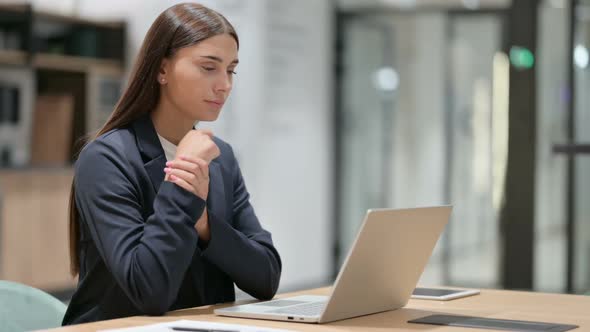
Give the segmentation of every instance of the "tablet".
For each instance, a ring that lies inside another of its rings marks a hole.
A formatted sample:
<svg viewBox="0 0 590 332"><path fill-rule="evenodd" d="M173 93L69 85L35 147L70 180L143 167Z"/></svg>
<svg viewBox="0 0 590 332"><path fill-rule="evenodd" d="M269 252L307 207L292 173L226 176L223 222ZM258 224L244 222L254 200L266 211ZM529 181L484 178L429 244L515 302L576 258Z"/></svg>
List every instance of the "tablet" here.
<svg viewBox="0 0 590 332"><path fill-rule="evenodd" d="M551 323L527 321L516 320L496 319L481 317L446 315L431 315L429 316L408 321L408 323L426 324L437 325L450 326L465 327L481 329L489 329L509 331L546 332L563 332L578 328L580 326L574 325L570 325Z"/></svg>
<svg viewBox="0 0 590 332"><path fill-rule="evenodd" d="M411 297L414 299L440 300L450 300L464 297L478 294L481 292L476 289L449 289L427 288L418 287L414 289Z"/></svg>

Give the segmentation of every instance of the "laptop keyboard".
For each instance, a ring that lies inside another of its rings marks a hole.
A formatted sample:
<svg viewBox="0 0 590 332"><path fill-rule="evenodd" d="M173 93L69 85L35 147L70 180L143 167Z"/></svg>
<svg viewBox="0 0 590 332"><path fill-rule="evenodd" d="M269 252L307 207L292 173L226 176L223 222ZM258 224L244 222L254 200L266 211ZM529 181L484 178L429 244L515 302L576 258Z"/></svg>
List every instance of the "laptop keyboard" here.
<svg viewBox="0 0 590 332"><path fill-rule="evenodd" d="M291 306L308 303L310 302L303 301L287 300L283 300L279 299L277 300L267 301L253 304L251 305L263 306L282 307Z"/></svg>
<svg viewBox="0 0 590 332"><path fill-rule="evenodd" d="M319 302L312 302L288 307L269 311L267 313L284 314L290 314L300 316L318 316L321 314L327 303L328 302L323 301Z"/></svg>

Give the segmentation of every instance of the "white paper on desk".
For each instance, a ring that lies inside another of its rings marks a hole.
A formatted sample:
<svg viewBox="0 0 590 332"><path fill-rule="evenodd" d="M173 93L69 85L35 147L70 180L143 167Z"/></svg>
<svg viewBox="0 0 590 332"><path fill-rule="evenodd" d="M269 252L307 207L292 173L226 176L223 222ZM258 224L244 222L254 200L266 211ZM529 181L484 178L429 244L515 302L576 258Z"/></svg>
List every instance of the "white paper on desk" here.
<svg viewBox="0 0 590 332"><path fill-rule="evenodd" d="M197 331L224 332L293 332L288 330L269 328L246 325L231 324L207 322L205 321L181 320L176 321L140 326L117 329L101 330L101 332L164 332L162 331L171 332L175 332L171 327L191 328Z"/></svg>

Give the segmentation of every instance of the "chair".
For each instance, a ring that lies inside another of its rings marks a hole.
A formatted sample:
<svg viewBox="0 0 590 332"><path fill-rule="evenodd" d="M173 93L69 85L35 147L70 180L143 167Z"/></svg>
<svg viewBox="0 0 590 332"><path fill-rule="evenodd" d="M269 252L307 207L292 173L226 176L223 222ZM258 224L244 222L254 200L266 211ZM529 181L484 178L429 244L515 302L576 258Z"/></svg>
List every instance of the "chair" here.
<svg viewBox="0 0 590 332"><path fill-rule="evenodd" d="M0 280L0 332L17 332L52 328L61 326L61 322L66 310L66 305L50 295L38 289L14 282Z"/></svg>

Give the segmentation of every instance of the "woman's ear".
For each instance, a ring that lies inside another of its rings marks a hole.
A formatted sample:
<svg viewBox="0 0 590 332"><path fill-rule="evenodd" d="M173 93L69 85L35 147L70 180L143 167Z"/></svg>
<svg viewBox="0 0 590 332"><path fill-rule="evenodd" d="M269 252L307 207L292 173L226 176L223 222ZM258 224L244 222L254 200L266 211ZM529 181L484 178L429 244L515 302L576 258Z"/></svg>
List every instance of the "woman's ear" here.
<svg viewBox="0 0 590 332"><path fill-rule="evenodd" d="M167 83L167 75L169 63L168 59L164 58L161 63L158 75L158 82L163 85Z"/></svg>

